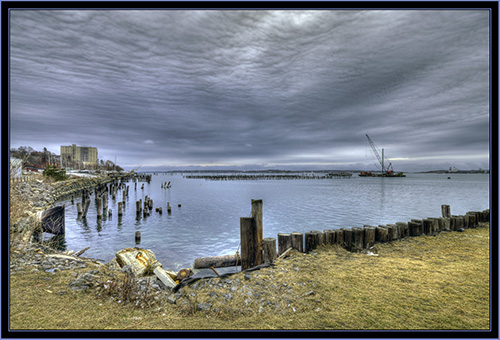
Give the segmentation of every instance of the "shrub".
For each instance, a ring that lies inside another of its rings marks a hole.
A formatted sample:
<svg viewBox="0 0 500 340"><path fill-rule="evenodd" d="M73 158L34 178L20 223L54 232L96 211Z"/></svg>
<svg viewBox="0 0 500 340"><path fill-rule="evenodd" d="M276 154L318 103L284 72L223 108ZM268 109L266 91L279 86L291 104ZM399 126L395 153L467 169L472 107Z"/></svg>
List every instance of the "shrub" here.
<svg viewBox="0 0 500 340"><path fill-rule="evenodd" d="M55 166L47 166L43 173L44 176L52 178L57 181L64 180L68 178L64 169L57 169L57 167Z"/></svg>

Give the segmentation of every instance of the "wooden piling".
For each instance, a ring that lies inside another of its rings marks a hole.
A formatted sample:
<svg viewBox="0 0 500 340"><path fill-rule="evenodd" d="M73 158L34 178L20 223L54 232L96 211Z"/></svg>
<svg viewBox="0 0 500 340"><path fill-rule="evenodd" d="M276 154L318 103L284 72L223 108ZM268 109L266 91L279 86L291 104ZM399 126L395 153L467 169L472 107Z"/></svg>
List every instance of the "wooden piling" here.
<svg viewBox="0 0 500 340"><path fill-rule="evenodd" d="M278 256L282 254L284 252L289 248L292 247L292 235L290 234L284 233L280 233L276 236L278 236Z"/></svg>
<svg viewBox="0 0 500 340"><path fill-rule="evenodd" d="M375 231L376 233L375 227L367 225L366 225L363 227L364 231L364 248L366 249L370 249L375 243Z"/></svg>
<svg viewBox="0 0 500 340"><path fill-rule="evenodd" d="M375 241L385 243L383 242L388 242L388 229L382 226L377 226L375 229Z"/></svg>
<svg viewBox="0 0 500 340"><path fill-rule="evenodd" d="M343 238L342 247L347 250L350 251L351 251L352 247L352 229L345 228L341 228L343 234Z"/></svg>
<svg viewBox="0 0 500 340"><path fill-rule="evenodd" d="M303 242L303 234L298 232L292 232L291 235L292 248L302 253L304 251Z"/></svg>
<svg viewBox="0 0 500 340"><path fill-rule="evenodd" d="M324 230L325 242L325 244L329 244L330 245L334 244L335 240L335 232L332 230Z"/></svg>
<svg viewBox="0 0 500 340"><path fill-rule="evenodd" d="M276 248L276 239L274 238L264 238L263 241L263 257L262 259L263 263L273 263L277 257Z"/></svg>
<svg viewBox="0 0 500 340"><path fill-rule="evenodd" d="M387 242L392 242L392 241L394 238L394 229L392 225L381 225L381 227L383 227L387 229Z"/></svg>
<svg viewBox="0 0 500 340"><path fill-rule="evenodd" d="M257 250L256 259L257 265L262 264L262 255L263 233L263 203L262 199L253 200L252 198L251 203L252 208L251 213L253 220L254 225L255 223Z"/></svg>
<svg viewBox="0 0 500 340"><path fill-rule="evenodd" d="M140 214L142 209L140 201L136 201L136 214L138 215Z"/></svg>
<svg viewBox="0 0 500 340"><path fill-rule="evenodd" d="M102 219L102 199L97 197L96 198L96 205L97 215L97 219Z"/></svg>
<svg viewBox="0 0 500 340"><path fill-rule="evenodd" d="M123 202L118 202L118 216L122 216L123 214Z"/></svg>
<svg viewBox="0 0 500 340"><path fill-rule="evenodd" d="M354 251L358 252L363 250L364 248L364 231L362 228L358 227L353 227L352 230L352 250L350 251Z"/></svg>
<svg viewBox="0 0 500 340"><path fill-rule="evenodd" d="M82 204L79 202L77 202L77 212L79 216L82 215L83 211L82 208Z"/></svg>
<svg viewBox="0 0 500 340"><path fill-rule="evenodd" d="M317 240L317 244L318 246L324 244L326 239L325 234L323 231L316 230L312 230L311 232L316 234L317 236L316 235Z"/></svg>
<svg viewBox="0 0 500 340"><path fill-rule="evenodd" d="M400 234L401 232L400 238L405 238L409 236L408 224L403 222L396 222L396 226L397 224L400 228Z"/></svg>
<svg viewBox="0 0 500 340"><path fill-rule="evenodd" d="M112 215L112 209L109 209L108 212L108 216L111 217Z"/></svg>
<svg viewBox="0 0 500 340"><path fill-rule="evenodd" d="M305 252L308 253L313 250L317 248L318 244L319 238L317 234L313 232L306 232L305 235Z"/></svg>
<svg viewBox="0 0 500 340"><path fill-rule="evenodd" d="M83 208L82 218L86 218L86 215L88 211L90 204L90 199L88 198L85 199L85 204Z"/></svg>
<svg viewBox="0 0 500 340"><path fill-rule="evenodd" d="M140 243L141 241L141 231L136 231L135 234L135 241L136 243Z"/></svg>
<svg viewBox="0 0 500 340"><path fill-rule="evenodd" d="M242 270L248 269L261 264L262 259L261 257L262 250L261 252L262 246L259 247L257 243L258 236L257 235L256 225L253 221L253 217L240 217L240 231L241 253ZM258 255L260 255L260 259L258 259Z"/></svg>
<svg viewBox="0 0 500 340"><path fill-rule="evenodd" d="M450 218L451 217L450 206L448 205L441 205L442 215L442 217L446 218Z"/></svg>
<svg viewBox="0 0 500 340"><path fill-rule="evenodd" d="M428 235L433 235L434 233L434 223L432 219L427 218L422 220L423 234Z"/></svg>
<svg viewBox="0 0 500 340"><path fill-rule="evenodd" d="M422 232L421 226L422 224L415 221L410 221L408 222L409 236L413 237L415 236L419 236L423 233Z"/></svg>

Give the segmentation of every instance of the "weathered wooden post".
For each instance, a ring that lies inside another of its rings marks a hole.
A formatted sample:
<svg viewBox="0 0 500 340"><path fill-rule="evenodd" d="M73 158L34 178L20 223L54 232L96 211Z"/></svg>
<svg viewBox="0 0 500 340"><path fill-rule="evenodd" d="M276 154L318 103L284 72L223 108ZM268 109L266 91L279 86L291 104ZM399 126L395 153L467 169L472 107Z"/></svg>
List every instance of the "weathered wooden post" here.
<svg viewBox="0 0 500 340"><path fill-rule="evenodd" d="M169 202L167 202L167 213L170 214L171 214L171 207Z"/></svg>
<svg viewBox="0 0 500 340"><path fill-rule="evenodd" d="M255 223L253 223L253 218L249 217L240 217L240 230L241 252L242 270L248 269L257 265L261 263L257 263L258 246L257 245L257 232L255 227Z"/></svg>
<svg viewBox="0 0 500 340"><path fill-rule="evenodd" d="M393 239L394 235L394 231L392 226L390 225L380 225L380 227L382 227L386 229L387 231L387 242L391 242Z"/></svg>
<svg viewBox="0 0 500 340"><path fill-rule="evenodd" d="M433 235L434 231L434 221L428 218L422 220L423 233L426 235Z"/></svg>
<svg viewBox="0 0 500 340"><path fill-rule="evenodd" d="M108 209L108 194L106 191L103 196L103 215L105 216Z"/></svg>
<svg viewBox="0 0 500 340"><path fill-rule="evenodd" d="M88 211L88 209L90 205L90 199L88 198L86 198L85 203L85 207L84 205L83 210L82 217L85 218L86 218L86 215Z"/></svg>
<svg viewBox="0 0 500 340"><path fill-rule="evenodd" d="M118 202L118 216L122 216L123 214L123 202Z"/></svg>
<svg viewBox="0 0 500 340"><path fill-rule="evenodd" d="M316 235L317 240L317 244L318 246L324 244L325 242L325 235L323 231L313 230L311 232L316 234L317 236Z"/></svg>
<svg viewBox="0 0 500 340"><path fill-rule="evenodd" d="M413 236L412 237L416 236L420 236L422 233L421 228L421 224L414 220L408 222L409 234L409 236Z"/></svg>
<svg viewBox="0 0 500 340"><path fill-rule="evenodd" d="M375 229L375 238L376 242L387 242L388 240L388 231L385 227L381 226L377 226Z"/></svg>
<svg viewBox="0 0 500 340"><path fill-rule="evenodd" d="M307 253L316 248L318 244L317 243L318 239L317 234L316 234L313 232L306 232L305 235L305 252Z"/></svg>
<svg viewBox="0 0 500 340"><path fill-rule="evenodd" d="M341 228L341 229L343 233L343 238L342 247L347 250L350 251L351 251L352 247L352 229L345 228Z"/></svg>
<svg viewBox="0 0 500 340"><path fill-rule="evenodd" d="M139 244L141 240L141 231L136 231L135 234L135 240L136 244Z"/></svg>
<svg viewBox="0 0 500 340"><path fill-rule="evenodd" d="M278 255L280 255L292 246L292 236L291 234L283 233L278 233Z"/></svg>
<svg viewBox="0 0 500 340"><path fill-rule="evenodd" d="M124 189L122 192L123 199L122 200L123 204L125 204L126 200L126 192Z"/></svg>
<svg viewBox="0 0 500 340"><path fill-rule="evenodd" d="M97 215L97 219L102 219L102 199L97 197L96 198L96 205Z"/></svg>
<svg viewBox="0 0 500 340"><path fill-rule="evenodd" d="M141 210L141 205L140 201L136 201L136 215L139 215L140 214L142 209Z"/></svg>
<svg viewBox="0 0 500 340"><path fill-rule="evenodd" d="M277 256L276 249L276 239L274 238L264 238L263 241L263 263L270 263L274 262Z"/></svg>
<svg viewBox="0 0 500 340"><path fill-rule="evenodd" d="M353 227L352 230L352 250L350 251L354 251L358 252L364 249L364 229L359 227Z"/></svg>
<svg viewBox="0 0 500 340"><path fill-rule="evenodd" d="M364 228L364 247L365 249L369 249L371 247L375 244L375 227L367 225L364 225L363 230Z"/></svg>
<svg viewBox="0 0 500 340"><path fill-rule="evenodd" d="M303 244L303 234L298 232L292 232L291 235L292 248L298 250L296 251L302 252L304 251Z"/></svg>
<svg viewBox="0 0 500 340"><path fill-rule="evenodd" d="M405 238L409 236L409 232L407 223L401 222L396 222L396 226L397 224L400 228L401 233L400 237L403 238Z"/></svg>
<svg viewBox="0 0 500 340"><path fill-rule="evenodd" d="M335 229L337 230L334 230L335 234L335 244L337 244L341 246L343 245L343 230L339 229Z"/></svg>
<svg viewBox="0 0 500 340"><path fill-rule="evenodd" d="M325 242L325 244L334 244L335 240L335 232L332 230L324 230Z"/></svg>
<svg viewBox="0 0 500 340"><path fill-rule="evenodd" d="M442 217L446 218L450 218L451 217L450 206L448 205L441 205L442 215Z"/></svg>
<svg viewBox="0 0 500 340"><path fill-rule="evenodd" d="M82 215L83 211L82 210L82 204L79 202L77 202L77 210L78 216Z"/></svg>

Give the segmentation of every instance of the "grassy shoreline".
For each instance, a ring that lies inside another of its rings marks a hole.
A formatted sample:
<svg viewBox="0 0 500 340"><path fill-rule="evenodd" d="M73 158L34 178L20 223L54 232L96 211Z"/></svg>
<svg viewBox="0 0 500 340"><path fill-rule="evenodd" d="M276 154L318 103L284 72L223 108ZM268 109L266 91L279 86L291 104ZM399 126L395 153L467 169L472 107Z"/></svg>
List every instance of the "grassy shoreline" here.
<svg viewBox="0 0 500 340"><path fill-rule="evenodd" d="M314 253L302 254L294 251L289 258L278 260L274 267L262 269L245 278L244 272L231 276L231 280L239 280L246 285L229 300L223 297L227 289L224 284L199 288L183 287L183 296L174 305L161 300L158 308L138 309L131 304L119 304L115 301L98 298L93 290L81 292L73 291L67 287L75 271L62 271L52 274L39 271L10 275L10 330L84 330L88 329L153 330L243 330L250 329L285 330L488 330L490 326L490 245L489 223L477 228L467 229L463 232L442 232L436 236L418 236L375 246L373 251L377 256L351 253L337 246L320 246ZM206 302L212 305L208 311L197 310L195 305ZM254 292L253 299L246 296L247 288ZM53 293L65 289L67 293L60 295Z"/></svg>

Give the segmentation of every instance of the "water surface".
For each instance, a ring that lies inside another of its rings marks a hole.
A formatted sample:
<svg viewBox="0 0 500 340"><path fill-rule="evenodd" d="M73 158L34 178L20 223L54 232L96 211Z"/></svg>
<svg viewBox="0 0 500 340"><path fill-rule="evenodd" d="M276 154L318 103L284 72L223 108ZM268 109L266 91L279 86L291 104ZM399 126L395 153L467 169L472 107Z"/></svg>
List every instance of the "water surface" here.
<svg viewBox="0 0 500 340"><path fill-rule="evenodd" d="M113 212L113 217L97 221L95 201L93 194L86 220L77 219L76 203L81 199L78 195L72 205L70 200L60 202L66 204L66 248L77 251L90 245L84 256L110 261L120 249L136 246L135 233L138 229L142 235L140 247L152 249L164 268L175 270L191 266L196 257L233 254L239 249L240 217L251 216L251 199L263 199L263 211L264 237L277 237L278 233L302 232L368 225L378 225L441 216L441 204L449 204L453 215L462 215L469 211L481 211L489 208L489 174L407 174L406 178L360 177L356 174L350 179L208 181L201 179L186 179L180 174L159 174L153 176L150 184L144 182L144 189L140 189L143 182L139 182L135 190L133 182L129 182L129 195L122 218L117 217L117 202L123 198L119 189L116 200L109 199L109 207ZM162 206L163 215L153 211L149 217L136 218L136 201L140 199L144 202L145 194L153 199L154 207ZM162 189L161 184L168 181L172 183L170 189ZM172 207L172 213L167 215L167 201Z"/></svg>

